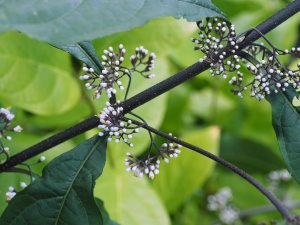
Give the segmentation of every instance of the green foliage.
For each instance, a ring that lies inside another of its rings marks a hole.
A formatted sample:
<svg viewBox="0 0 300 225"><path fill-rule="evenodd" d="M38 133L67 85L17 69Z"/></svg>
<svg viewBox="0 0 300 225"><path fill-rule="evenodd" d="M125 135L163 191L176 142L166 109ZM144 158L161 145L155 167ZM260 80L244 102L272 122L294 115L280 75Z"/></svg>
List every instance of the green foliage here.
<svg viewBox="0 0 300 225"><path fill-rule="evenodd" d="M300 139L299 135L300 125L300 107L293 106L292 102L294 97L298 97L298 93L292 88L288 88L285 92L280 91L277 95L271 95L268 99L272 106L273 126L275 130L279 144L281 153L282 153L285 162L294 178L300 183L300 168L299 159Z"/></svg>
<svg viewBox="0 0 300 225"><path fill-rule="evenodd" d="M121 1L115 0L111 1L99 0L86 0L82 1L78 0L66 0L58 2L48 1L43 1L37 2L33 0L29 0L21 4L16 0L1 2L0 16L0 31L10 30L14 29L25 33L35 38L60 45L80 42L86 40L90 40L117 32L124 31L143 24L152 19L164 16L173 16L178 18L183 17L191 21L196 21L208 16L223 16L220 10L208 0L191 0L187 1L171 0L166 1L152 0L133 0ZM15 9L22 8L22 12Z"/></svg>
<svg viewBox="0 0 300 225"><path fill-rule="evenodd" d="M44 43L38 42L28 38L24 35L13 32L0 35L0 58L1 62L0 75L0 96L1 100L4 104L16 106L34 113L42 115L50 115L62 113L75 106L80 97L80 90L76 81L70 75L72 68L67 54L57 50Z"/></svg>
<svg viewBox="0 0 300 225"><path fill-rule="evenodd" d="M262 144L256 142L250 139L244 138L230 134L226 133L222 134L220 156L238 166L246 171L250 173L268 173L274 170L278 170L284 167L284 164L280 157L273 152L270 148ZM266 161L266 157L268 160Z"/></svg>
<svg viewBox="0 0 300 225"><path fill-rule="evenodd" d="M153 0L106 1L102 0L68 1L27 1L21 4L15 0L7 0L2 2L0 10L0 30L17 29L32 37L49 42L53 45L69 53L97 71L101 70L101 63L96 56L110 45L116 47L122 42L126 48L128 59L136 47L142 45L158 56L155 70L156 78L150 81L135 75L129 96L132 96L190 65L200 58L189 39L196 33L195 24L181 20L177 21L171 18L157 19L127 32L113 33L127 30L143 24L153 18L164 16L182 17L192 20L199 20L206 16L223 15L210 1L190 0L186 1L172 0L163 1ZM264 180L270 170L282 168L283 164L276 153L278 149L270 118L272 108L265 102L258 102L247 97L241 100L230 93L227 81L209 77L207 73L203 73L194 79L138 108L135 112L140 115L152 126L175 135L223 157L252 173L260 180ZM234 174L226 173L223 168L215 168L213 162L193 152L184 149L177 159L172 160L166 165L162 163L159 174L152 183L125 173L124 158L126 152L131 150L126 145L110 143L108 149L108 163L103 174L96 184L94 192L95 196L103 199L111 217L123 225L161 225L177 224L184 225L201 224L206 225L216 220L215 216L207 211L206 202L207 195L214 193L221 187L228 186L232 189L236 205L242 210L268 203L258 191ZM20 138L13 136L14 142L9 145L13 154L54 133L59 129L64 129L102 110L105 98L93 102L89 92L80 90L80 81L74 79L72 75L80 76L77 68L81 67L66 54L50 46L30 39L22 34L11 32L0 35L0 102L17 108L17 123L23 125L27 133L20 134ZM66 185L73 190L83 189L77 193L86 196L84 203L91 207L90 215L82 216L85 211L77 200L73 199L71 207L75 207L79 213L70 215L64 214L72 224L97 224L116 225L114 221L110 220L101 200L92 198L94 181L100 174L104 165L104 151L90 152L90 147L86 148L78 146L76 150L63 155L52 162L45 168L44 176L16 196L2 216L0 224L6 224L6 218L10 218L13 224L31 216L39 216L43 219L29 218L30 224L48 224L48 221L56 217L50 206L59 202L61 198L55 198L50 190L59 190L59 197L64 195L61 185ZM298 146L291 138L297 139L299 110L291 105L292 95L285 96L281 94L270 98L273 112L274 125L284 157L292 172L299 182L298 165L296 161ZM265 1L213 0L240 30L254 26L284 5L273 0ZM297 17L292 23L288 22L270 34L270 39L280 47L289 48L296 37L298 22ZM0 193L2 199L9 185L15 186L25 179L23 175L0 174ZM133 154L143 154L149 146L149 140L146 132L138 134L134 140ZM77 139L68 142L45 154L48 161L87 137L83 135ZM47 195L52 197L41 202L52 201L44 210L38 211L38 203L29 205L34 202L33 196ZM74 158L86 157L92 153L85 167L80 170L73 165L81 163ZM283 197L289 197L289 192L293 192L297 199L300 195L298 188L294 185ZM70 178L76 176L75 170L79 171L75 186L70 186ZM274 218L274 214L262 216L266 222ZM35 165L34 171L41 173L42 165ZM106 145L95 137L93 144ZM0 204L0 214L6 204ZM82 221L87 218L92 218L91 222ZM92 40L95 48L90 43L84 40ZM37 162L36 157L28 163ZM99 132L93 129L89 134ZM65 169L70 164L73 169ZM285 35L288 29L291 35ZM89 139L87 144L93 145ZM252 224L248 220L244 224ZM46 184L47 188L41 188ZM292 123L294 117L296 122Z"/></svg>
<svg viewBox="0 0 300 225"><path fill-rule="evenodd" d="M148 225L170 225L170 220L166 211L160 199L145 179L137 178L130 173L125 173L125 167L117 161L115 159L107 163L102 176L97 182L95 189L95 196L100 197L105 203L105 205L112 218L123 225L141 225L139 224ZM124 162L124 157L122 161Z"/></svg>
<svg viewBox="0 0 300 225"><path fill-rule="evenodd" d="M0 225L13 224L52 224L79 224L103 224L103 219L101 213L97 207L93 197L93 189L95 184L95 180L101 175L105 162L106 148L106 139L96 136L91 139L87 140L72 150L60 156L47 165L43 171L43 176L35 180L31 185L21 192L10 203L6 210L2 215L0 221Z"/></svg>
<svg viewBox="0 0 300 225"><path fill-rule="evenodd" d="M187 149L182 149L182 152L177 159L171 160L169 164L161 164L161 173L154 179L153 184L155 188L163 200L168 211L172 213L192 194L201 186L210 175L214 166L214 162L207 158L199 156L198 154ZM218 154L219 133L219 129L216 127L212 127L192 132L183 137L186 142L191 143L197 146L200 146L214 154Z"/></svg>

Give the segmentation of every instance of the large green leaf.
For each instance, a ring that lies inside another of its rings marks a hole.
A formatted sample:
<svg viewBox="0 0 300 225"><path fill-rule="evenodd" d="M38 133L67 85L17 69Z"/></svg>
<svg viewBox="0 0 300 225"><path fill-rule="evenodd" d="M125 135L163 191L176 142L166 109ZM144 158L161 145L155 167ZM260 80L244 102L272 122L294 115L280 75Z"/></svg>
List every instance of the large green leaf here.
<svg viewBox="0 0 300 225"><path fill-rule="evenodd" d="M160 169L160 174L154 179L153 183L154 187L163 200L169 212L173 212L182 204L184 200L196 191L211 173L214 165L213 161L192 151L187 149L183 149L181 154L176 159L170 160L169 164L162 163ZM186 135L183 139L184 140L195 145L203 148L212 153L216 154L218 153L219 135L219 129L216 127L210 127L205 129L196 131Z"/></svg>
<svg viewBox="0 0 300 225"><path fill-rule="evenodd" d="M221 11L209 0L125 0L113 0L109 1L105 0L66 0L57 2L45 0L42 1L28 0L21 3L17 0L5 0L1 2L0 15L0 31L9 30L13 29L24 32L31 36L51 43L62 44L67 44L90 40L113 33L127 30L145 23L151 19L164 16L173 16L178 18L183 17L189 20L196 21L208 16L222 16Z"/></svg>
<svg viewBox="0 0 300 225"><path fill-rule="evenodd" d="M16 106L41 115L50 115L62 113L72 108L78 101L80 94L80 89L74 78L71 77L71 65L68 55L46 44L32 40L25 36L14 32L11 32L0 35L0 58L1 62L0 75L0 99L8 105Z"/></svg>
<svg viewBox="0 0 300 225"><path fill-rule="evenodd" d="M17 133L12 133L13 141L8 141L2 140L5 145L9 147L11 155L16 154L29 147L50 136L50 134L46 135L40 133L34 134L31 132L26 132L27 128L23 126L24 130L21 134ZM77 145L71 140L67 141L62 143L52 148L51 147L51 151L47 151L37 156L32 158L27 161L28 164L33 164L32 169L34 173L41 174L44 166L53 159L69 149L73 148ZM28 184L30 183L30 177L27 175L16 173L0 173L0 199L5 199L5 194L8 190L8 187L13 186L16 190L20 190L20 182L24 182ZM0 204L0 216L7 206L7 204L3 202L3 204ZM41 155L45 156L46 160L40 164L35 164L39 159ZM20 115L18 112L15 119L18 119ZM26 169L26 168L27 167L20 167Z"/></svg>
<svg viewBox="0 0 300 225"><path fill-rule="evenodd" d="M110 214L111 218L123 225L170 225L168 215L161 201L156 194L151 188L145 179L134 177L132 173L126 173L124 163L114 163L117 161L111 161L107 163L102 176L97 182L95 189L95 196L100 197L105 203L107 209Z"/></svg>
<svg viewBox="0 0 300 225"><path fill-rule="evenodd" d="M101 175L105 162L106 154L106 139L96 136L82 143L71 151L65 153L48 164L43 171L43 176L34 181L30 186L23 191L19 193L12 200L0 219L0 225L15 224L29 224L33 225L37 224L50 225L58 224L87 225L102 224L102 217L95 203L93 195L93 189L95 184L95 180Z"/></svg>
<svg viewBox="0 0 300 225"><path fill-rule="evenodd" d="M286 92L279 91L279 94L271 94L268 99L272 106L272 117L273 124L279 144L281 152L289 170L293 177L300 183L300 134L299 136L300 128L300 107L293 106L292 102L294 97L299 95L295 90L291 88L287 88Z"/></svg>

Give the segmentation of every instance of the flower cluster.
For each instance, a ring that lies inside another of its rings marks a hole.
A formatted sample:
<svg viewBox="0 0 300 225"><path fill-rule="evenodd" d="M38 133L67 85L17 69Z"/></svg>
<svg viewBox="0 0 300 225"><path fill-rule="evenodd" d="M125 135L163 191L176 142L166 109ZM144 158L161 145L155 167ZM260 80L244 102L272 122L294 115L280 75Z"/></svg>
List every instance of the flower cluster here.
<svg viewBox="0 0 300 225"><path fill-rule="evenodd" d="M152 156L148 155L146 159L140 159L128 152L127 154L127 158L125 160L125 166L127 166L126 172L127 171L128 172L132 171L133 172L135 176L141 177L145 174L149 176L149 178L153 179L155 175L159 174L160 159L167 163L169 162L169 157L172 158L176 158L181 151L178 149L182 147L181 145L176 145L172 143L163 143L159 149L158 150L159 154L156 156Z"/></svg>
<svg viewBox="0 0 300 225"><path fill-rule="evenodd" d="M16 189L15 191L14 187L10 186L8 189L8 192L6 192L6 200L9 201L17 194Z"/></svg>
<svg viewBox="0 0 300 225"><path fill-rule="evenodd" d="M200 30L199 35L200 39L193 38L192 40L197 46L193 49L199 50L206 55L198 61L202 62L207 59L210 63L211 69L210 71L212 76L222 76L223 78L227 78L227 72L231 72L236 70L240 68L239 61L239 57L235 56L229 56L229 59L227 53L223 50L225 46L230 46L231 52L234 53L239 49L236 39L236 34L235 30L234 25L227 23L229 22L222 21L216 18L211 19L206 19L206 23L201 22L197 23ZM226 64L224 61L225 57L227 59ZM216 55L219 54L219 55L216 59Z"/></svg>
<svg viewBox="0 0 300 225"><path fill-rule="evenodd" d="M230 206L224 208L220 211L219 216L220 221L221 221L226 224L233 224L239 217L239 212L234 208Z"/></svg>
<svg viewBox="0 0 300 225"><path fill-rule="evenodd" d="M230 204L230 202L232 199L232 194L230 188L226 187L222 187L215 195L212 195L208 196L208 208L210 211L214 211L218 212L219 218L222 223L227 224L233 224L239 217L239 213L237 209Z"/></svg>
<svg viewBox="0 0 300 225"><path fill-rule="evenodd" d="M243 51L239 51L239 43L244 39L245 35L236 36L236 34L234 25L216 18L210 19L209 18L204 22L197 23L200 30L199 35L200 39L193 38L192 41L197 45L194 50L199 50L206 55L198 61L201 62L206 61L210 63L210 72L212 76L222 76L223 78L227 78L229 73L236 73L231 78L229 82L233 87L231 92L243 98L243 91L250 89L250 96L255 97L259 100L264 99L266 95L273 93L277 93L280 91L284 91L290 86L296 89L300 88L300 63L298 63L298 68L294 70L288 69L280 62L279 57L281 55L291 55L300 56L300 47L289 50L280 50L275 47L263 36L262 36L270 46L271 50L262 43L254 43L245 48ZM244 75L240 70L244 65L248 71L255 77L249 83L249 79L244 79Z"/></svg>
<svg viewBox="0 0 300 225"><path fill-rule="evenodd" d="M135 49L135 55L132 55L130 58L131 63L133 67L132 70L138 72L143 76L146 78L154 78L155 76L155 74L151 74L147 73L150 72L154 67L154 61L156 57L155 53L151 53L150 56L148 50L146 49L142 46L141 46ZM148 59L147 57L148 55Z"/></svg>
<svg viewBox="0 0 300 225"><path fill-rule="evenodd" d="M9 109L4 108L0 108L0 153L4 153L7 156L9 153L9 148L4 146L1 140L3 138L9 141L13 140L12 139L12 137L6 134L7 130L9 132L16 132L18 133L22 131L22 130L21 126L18 125L13 128L10 127L10 122L14 119L15 115L11 113Z"/></svg>
<svg viewBox="0 0 300 225"><path fill-rule="evenodd" d="M126 153L127 157L125 160L125 166L127 166L126 172L127 171L128 172L132 171L136 177L143 177L144 174L148 175L151 179L153 179L155 175L159 174L159 172L160 160L155 157L150 157L146 160L140 159L131 154L131 153L128 152Z"/></svg>
<svg viewBox="0 0 300 225"><path fill-rule="evenodd" d="M104 136L106 131L108 134L108 141L112 141L113 137L116 143L118 143L121 139L125 143L131 147L134 145L130 142L130 138L131 140L134 134L139 132L139 127L133 124L131 120L129 119L125 119L123 115L123 108L118 106L119 105L112 105L108 102L106 102L106 106L100 114L99 116L101 125L97 126L104 131L98 132L99 136Z"/></svg>
<svg viewBox="0 0 300 225"><path fill-rule="evenodd" d="M270 172L268 176L269 180L272 182L290 181L291 180L291 176L289 172L287 171L289 170L283 169L282 170L274 171Z"/></svg>
<svg viewBox="0 0 300 225"><path fill-rule="evenodd" d="M96 98L100 98L104 89L106 93L109 99L110 98L117 93L116 85L121 91L125 88L122 84L121 78L125 76L131 77L133 72L137 72L146 78L152 78L156 75L152 74L148 74L154 67L154 62L155 56L154 52L149 55L147 48L146 50L143 46L135 49L135 54L130 57L132 68L128 68L122 65L124 64L126 50L121 43L117 52L114 51L113 47L110 47L106 50L104 50L104 55L102 55L102 64L103 68L101 73L97 73L94 68L83 67L83 69L87 74L80 76L80 80L88 81L85 85L87 89L96 89L94 96Z"/></svg>
<svg viewBox="0 0 300 225"><path fill-rule="evenodd" d="M232 90L236 93L240 93L244 90L249 86L251 91L250 96L255 97L259 100L264 99L266 95L273 93L277 93L280 91L286 91L287 88L290 87L297 89L300 87L300 63L297 64L298 69L293 70L289 69L282 65L277 55L282 55L293 54L298 50L300 54L300 48L296 49L293 47L291 51L287 50L282 51L274 47L274 51L270 50L262 44L255 44L255 46L248 46L245 50L247 53L246 57L252 59L251 62L246 62L246 67L249 72L254 75L254 79L246 85L243 84L243 78L235 82L229 82L233 85L238 87Z"/></svg>
<svg viewBox="0 0 300 225"><path fill-rule="evenodd" d="M103 109L98 116L101 124L97 127L102 130L97 134L100 136L107 136L107 140L110 141L114 140L117 143L121 141L125 143L130 147L133 147L131 140L134 134L139 132L141 125L137 125L130 119L124 117L123 109L120 105L120 101L116 101L115 96L117 92L116 86L121 90L125 89L121 80L125 75L129 80L124 100L125 98L126 100L133 73L137 73L146 78L154 78L155 74L150 73L154 66L154 62L156 55L150 52L142 46L136 48L134 53L130 58L130 68L125 66L124 64L126 50L121 43L118 50L115 52L113 47L109 47L102 56L102 64L103 68L100 73L94 68L82 67L86 74L79 77L86 82L85 86L89 89L96 89L94 96L95 98L99 99L105 90L105 92L110 100ZM139 159L127 152L126 166L128 166L128 171L132 171L137 176L143 176L143 174L147 174L150 178L154 178L155 175L159 173L159 165L161 159L168 163L170 158L176 158L180 152L180 145L175 145L172 143L165 143L158 149L152 139L151 133L149 133L151 141L151 145L150 150L146 159ZM151 156L151 149L154 145L157 148L158 156ZM132 114L134 116L146 123L143 119L136 115Z"/></svg>
<svg viewBox="0 0 300 225"><path fill-rule="evenodd" d="M6 201L8 202L13 199L16 195L18 191L12 186L11 185L8 189L8 192L6 192ZM23 189L27 187L27 184L24 182L20 182L20 187Z"/></svg>
<svg viewBox="0 0 300 225"><path fill-rule="evenodd" d="M225 207L232 198L232 193L230 189L231 188L226 187L222 187L215 195L212 195L208 196L208 209L212 211L216 211L221 209Z"/></svg>

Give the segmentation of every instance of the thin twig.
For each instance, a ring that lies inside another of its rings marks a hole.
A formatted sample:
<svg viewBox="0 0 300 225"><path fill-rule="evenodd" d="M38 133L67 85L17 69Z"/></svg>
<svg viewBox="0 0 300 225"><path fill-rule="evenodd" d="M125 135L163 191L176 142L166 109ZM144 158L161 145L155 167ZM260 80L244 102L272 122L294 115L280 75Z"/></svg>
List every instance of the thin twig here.
<svg viewBox="0 0 300 225"><path fill-rule="evenodd" d="M226 168L230 170L238 175L243 178L251 184L270 200L270 201L280 213L284 219L285 218L288 221L292 221L293 217L289 212L287 207L269 191L253 177L243 170L239 168L233 164L220 157L209 152L201 148L195 146L191 144L169 135L147 125L134 120L132 120L133 123L140 126L149 131L164 138L173 142L181 145L187 148L203 155L213 160Z"/></svg>

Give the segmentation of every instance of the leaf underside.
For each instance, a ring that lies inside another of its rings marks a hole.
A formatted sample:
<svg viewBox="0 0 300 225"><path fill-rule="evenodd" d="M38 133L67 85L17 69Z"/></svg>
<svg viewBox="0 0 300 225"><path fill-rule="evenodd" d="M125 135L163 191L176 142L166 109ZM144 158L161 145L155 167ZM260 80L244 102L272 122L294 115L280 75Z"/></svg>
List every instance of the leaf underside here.
<svg viewBox="0 0 300 225"><path fill-rule="evenodd" d="M148 21L157 17L170 16L178 18L182 17L188 20L193 21L200 20L205 17L219 16L223 16L222 12L209 0L128 0L124 1L116 0L75 0L53 1L44 0L40 1L32 0L26 0L21 3L17 0L5 0L1 2L0 13L0 31L13 30L17 30L25 33L32 37L54 44L63 45L90 40L117 32L128 30L134 27L142 25ZM22 9L21 11L15 9Z"/></svg>

